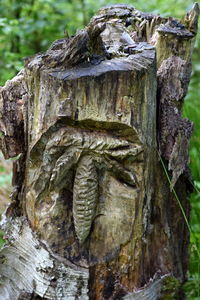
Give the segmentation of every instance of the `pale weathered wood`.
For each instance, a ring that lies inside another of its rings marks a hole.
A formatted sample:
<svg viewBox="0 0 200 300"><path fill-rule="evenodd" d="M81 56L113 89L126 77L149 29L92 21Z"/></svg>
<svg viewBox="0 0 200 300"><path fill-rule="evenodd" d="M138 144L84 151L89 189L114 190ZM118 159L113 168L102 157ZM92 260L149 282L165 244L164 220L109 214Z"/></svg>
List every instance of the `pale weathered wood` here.
<svg viewBox="0 0 200 300"><path fill-rule="evenodd" d="M190 78L192 50L197 29L198 5L196 4L181 23L177 20L144 13L125 5L117 5L101 9L85 29L78 32L74 37L55 41L47 52L26 59L24 69L12 80L7 82L1 89L0 115L1 148L6 158L19 156L14 165L13 178L14 191L11 204L7 211L3 227L9 242L1 251L0 272L2 276L0 288L0 299L61 299L111 299L150 299L155 300L164 297L183 299L180 288L186 277L189 234L180 209L170 187L159 159L158 151L172 176L172 184L176 190L187 216L189 215L189 203L187 199L190 187L188 165L188 144L192 129L191 122L181 118L181 108Z"/></svg>

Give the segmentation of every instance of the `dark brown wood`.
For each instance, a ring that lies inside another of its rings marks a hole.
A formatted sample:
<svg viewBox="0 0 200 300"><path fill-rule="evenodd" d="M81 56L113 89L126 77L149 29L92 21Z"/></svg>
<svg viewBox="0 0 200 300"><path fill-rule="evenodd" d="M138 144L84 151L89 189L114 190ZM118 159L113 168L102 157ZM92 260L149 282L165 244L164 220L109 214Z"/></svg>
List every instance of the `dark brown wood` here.
<svg viewBox="0 0 200 300"><path fill-rule="evenodd" d="M181 118L181 109L190 78L191 68L191 55L197 29L199 6L195 4L182 23L175 19L140 12L130 6L118 5L101 9L85 29L78 32L76 36L55 41L46 53L26 59L24 69L1 89L0 144L5 158L18 156L14 164L13 175L14 190L11 204L2 223L9 243L1 250L0 272L3 278L0 288L0 299L58 299L62 300L89 299L135 299L183 299L180 286L186 279L189 233L179 205L171 189L175 189L188 218L190 209L188 195L190 191L190 177L188 167L188 145L192 130L191 121ZM172 178L171 186L166 177L162 162Z"/></svg>

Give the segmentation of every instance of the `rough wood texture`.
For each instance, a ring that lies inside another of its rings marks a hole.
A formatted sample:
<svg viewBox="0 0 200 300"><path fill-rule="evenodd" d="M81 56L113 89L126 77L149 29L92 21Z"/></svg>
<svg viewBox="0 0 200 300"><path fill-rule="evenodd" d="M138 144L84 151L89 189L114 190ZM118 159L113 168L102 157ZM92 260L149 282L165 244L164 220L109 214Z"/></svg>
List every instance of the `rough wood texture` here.
<svg viewBox="0 0 200 300"><path fill-rule="evenodd" d="M0 271L2 276L0 288L0 299L31 299L80 299L109 300L128 299L184 299L179 288L186 278L187 262L187 248L189 236L181 211L168 183L158 156L159 150L172 177L172 184L176 190L187 216L190 208L187 198L189 192L188 145L192 129L191 121L181 118L181 109L190 78L192 49L197 31L198 7L196 3L181 23L177 20L144 13L125 5L117 5L101 9L85 29L78 31L74 37L55 41L47 52L26 59L24 68L16 77L1 88L0 145L6 159L20 155L14 164L13 177L14 190L11 204L7 211L3 227L7 233L8 243L1 251Z"/></svg>

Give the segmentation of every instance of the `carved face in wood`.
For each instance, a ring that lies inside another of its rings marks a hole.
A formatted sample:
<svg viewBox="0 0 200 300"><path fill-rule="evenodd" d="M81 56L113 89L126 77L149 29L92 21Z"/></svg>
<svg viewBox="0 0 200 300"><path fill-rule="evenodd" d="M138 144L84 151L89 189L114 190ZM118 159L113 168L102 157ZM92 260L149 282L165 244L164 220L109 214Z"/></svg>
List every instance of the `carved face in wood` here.
<svg viewBox="0 0 200 300"><path fill-rule="evenodd" d="M106 261L116 257L122 247L130 242L133 231L137 226L137 234L141 234L143 225L137 216L138 212L142 215L145 181L149 176L145 170L144 157L148 163L148 146L152 147L155 143L155 95L156 87L154 83L155 67L155 49L144 49L138 54L102 61L97 65L90 62L77 67L60 70L42 71L38 79L40 88L36 94L38 84L36 79L29 87L34 93L29 105L29 126L31 134L29 138L29 164L27 164L26 213L33 227L50 246L53 251L80 264L81 257L86 257L90 264L96 261ZM148 178L148 186L152 180ZM123 32L119 31L120 37Z"/></svg>
<svg viewBox="0 0 200 300"><path fill-rule="evenodd" d="M142 157L143 147L137 138L135 143L119 135L120 123L117 130L114 125L107 130L88 129L78 126L58 126L57 130L51 130L44 135L31 152L28 181L30 185L27 195L27 206L32 208L27 210L28 217L33 226L40 227L39 231L44 239L51 243L57 235L58 245L51 245L58 252L65 250L59 248L60 242L66 239L65 248L71 251L74 246L78 244L87 248L89 239L92 257L110 255L128 241L130 237L135 216L135 207L139 193L139 184L143 161ZM101 255L94 249L101 249ZM122 225L126 232L121 231ZM102 247L95 248L101 243Z"/></svg>

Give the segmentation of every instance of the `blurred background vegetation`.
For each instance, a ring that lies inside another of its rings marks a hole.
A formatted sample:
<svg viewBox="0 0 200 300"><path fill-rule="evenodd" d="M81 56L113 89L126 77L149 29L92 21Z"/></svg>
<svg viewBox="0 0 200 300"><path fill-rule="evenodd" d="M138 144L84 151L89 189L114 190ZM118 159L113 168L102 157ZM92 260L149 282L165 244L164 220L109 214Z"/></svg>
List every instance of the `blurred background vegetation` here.
<svg viewBox="0 0 200 300"><path fill-rule="evenodd" d="M192 7L194 1L188 0L153 0L149 1L139 0L116 0L112 1L108 0L57 0L0 0L0 85L4 85L5 81L13 77L23 66L23 58L46 50L55 39L59 39L64 37L67 31L69 35L76 33L77 29L83 28L100 7L110 4L123 3L130 4L140 10L150 12L159 13L164 16L173 16L178 18L182 18L186 11ZM197 191L200 190L200 89L200 37L198 34L193 56L193 72L188 95L186 99L184 108L183 115L193 121L195 125L190 147L191 167L196 191L191 195L192 213L190 222L193 235L191 238L190 253L190 269L188 273L188 281L185 286L188 299L193 300L200 300L200 256L198 256L198 251L200 254L200 193ZM11 162L5 163L0 155L0 211L4 210L11 188ZM1 242L1 233L0 235L0 244Z"/></svg>

